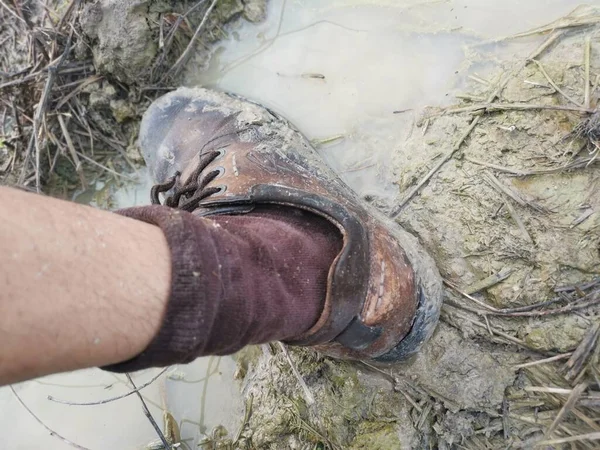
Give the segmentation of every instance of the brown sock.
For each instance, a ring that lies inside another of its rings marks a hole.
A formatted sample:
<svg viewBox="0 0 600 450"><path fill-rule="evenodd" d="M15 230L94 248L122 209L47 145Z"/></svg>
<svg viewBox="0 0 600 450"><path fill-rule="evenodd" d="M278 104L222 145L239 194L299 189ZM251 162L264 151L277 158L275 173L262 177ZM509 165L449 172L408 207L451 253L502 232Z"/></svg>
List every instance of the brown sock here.
<svg viewBox="0 0 600 450"><path fill-rule="evenodd" d="M120 214L157 225L163 230L170 248L172 261L172 283L169 301L161 329L145 351L134 359L105 368L118 372L189 362L199 356L231 354L247 345L289 339L300 335L311 327L319 317L325 300L328 271L343 242L337 228L325 219L301 210L283 207L259 208L248 214L202 218L189 213L160 206L123 209Z"/></svg>

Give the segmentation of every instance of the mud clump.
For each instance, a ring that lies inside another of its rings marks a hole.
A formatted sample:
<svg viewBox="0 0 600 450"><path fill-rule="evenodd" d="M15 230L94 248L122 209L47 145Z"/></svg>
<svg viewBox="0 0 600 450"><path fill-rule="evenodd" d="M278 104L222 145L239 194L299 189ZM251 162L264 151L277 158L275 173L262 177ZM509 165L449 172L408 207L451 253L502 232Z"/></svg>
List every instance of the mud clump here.
<svg viewBox="0 0 600 450"><path fill-rule="evenodd" d="M191 24L200 25L205 11L201 8L190 13L190 8L184 10L184 2L153 0L101 0L86 5L80 19L82 28L90 43L96 70L127 84L141 84L154 81L164 74L156 63L161 53L169 44L169 35L173 47L185 45L195 32ZM201 36L201 43L196 47L200 53L198 60L207 59L209 52L209 45L222 37L224 25L242 16L252 21L264 20L267 0L230 0L217 2L214 10L208 18ZM174 24L178 24L176 30L170 29ZM173 57L164 62L173 62Z"/></svg>

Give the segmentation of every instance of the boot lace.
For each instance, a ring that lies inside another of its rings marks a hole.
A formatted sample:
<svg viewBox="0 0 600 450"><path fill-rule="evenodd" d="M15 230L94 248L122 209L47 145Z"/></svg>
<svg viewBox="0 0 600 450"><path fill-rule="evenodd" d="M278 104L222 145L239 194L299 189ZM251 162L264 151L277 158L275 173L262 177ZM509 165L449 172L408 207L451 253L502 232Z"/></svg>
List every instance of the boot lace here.
<svg viewBox="0 0 600 450"><path fill-rule="evenodd" d="M211 151L199 155L200 163L194 172L182 183L181 180L181 173L177 172L169 179L166 182L153 186L151 190L151 200L152 204L161 205L159 194L169 192L172 188L172 193L165 198L163 205L183 210L190 212L197 208L200 202L204 199L222 190L218 187L206 187L212 181L220 174L220 170L215 170L211 171L202 178L202 173L210 163L212 163L221 153L217 151Z"/></svg>

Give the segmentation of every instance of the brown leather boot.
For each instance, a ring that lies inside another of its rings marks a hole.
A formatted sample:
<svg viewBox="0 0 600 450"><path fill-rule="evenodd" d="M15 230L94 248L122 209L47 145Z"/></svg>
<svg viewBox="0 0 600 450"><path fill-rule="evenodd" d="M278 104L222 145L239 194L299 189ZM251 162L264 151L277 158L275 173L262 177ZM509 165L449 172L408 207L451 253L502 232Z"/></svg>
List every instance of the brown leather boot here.
<svg viewBox="0 0 600 450"><path fill-rule="evenodd" d="M370 359L385 362L402 360L415 353L433 332L438 321L442 298L441 279L433 262L414 237L360 199L324 162L304 137L283 118L261 106L237 97L203 89L182 88L155 101L145 115L141 132L144 155L154 179L159 183L152 190L153 203L160 203L160 193L165 193L165 204L201 216L245 214L260 206L283 205L308 211L325 218L338 227L343 237L343 248L330 268L324 309L317 323L305 334L286 343L293 345L313 346L320 352L339 358Z"/></svg>

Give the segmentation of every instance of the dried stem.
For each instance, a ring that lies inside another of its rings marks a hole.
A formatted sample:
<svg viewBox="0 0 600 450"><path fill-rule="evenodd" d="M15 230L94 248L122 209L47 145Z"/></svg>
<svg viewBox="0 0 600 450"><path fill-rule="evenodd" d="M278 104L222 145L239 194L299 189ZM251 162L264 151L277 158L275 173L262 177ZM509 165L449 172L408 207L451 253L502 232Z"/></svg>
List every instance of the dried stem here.
<svg viewBox="0 0 600 450"><path fill-rule="evenodd" d="M125 398L140 391L153 383L165 373L169 368L167 367L161 371L154 377L149 381L142 385L122 395L98 401L88 402L76 402L65 400L58 399L51 396L47 396L48 400L58 403L73 406L86 406L99 405L108 403Z"/></svg>
<svg viewBox="0 0 600 450"><path fill-rule="evenodd" d="M591 38L588 34L585 39L584 48L584 100L583 107L589 109L590 107L591 100L590 83L590 66L591 44Z"/></svg>
<svg viewBox="0 0 600 450"><path fill-rule="evenodd" d="M142 406L144 413L155 430L161 441L163 445L165 450L173 450L173 448L166 438L150 412L142 396L139 391L136 387L129 373L125 373L126 377L134 389L134 391L140 400L142 404Z"/></svg>
<svg viewBox="0 0 600 450"><path fill-rule="evenodd" d="M53 436L61 440L65 443L75 448L82 450L91 450L87 448L73 442L67 439L52 429L48 426L28 407L17 393L13 386L11 384L10 388L12 392L18 401L29 414L42 426Z"/></svg>
<svg viewBox="0 0 600 450"><path fill-rule="evenodd" d="M580 108L583 108L583 105L571 97L567 94L560 88L556 84L548 74L545 70L542 64L538 60L532 59L530 60L535 63L538 67L540 71L544 76L552 87L563 96L572 103L576 105Z"/></svg>
<svg viewBox="0 0 600 450"><path fill-rule="evenodd" d="M182 68L186 63L190 56L194 48L196 41L202 30L209 16L213 9L217 5L218 0L213 0L203 17L201 22L196 29L195 32L187 46L185 50L175 63L169 72L174 76L177 76Z"/></svg>
<svg viewBox="0 0 600 450"><path fill-rule="evenodd" d="M564 353L566 354L562 354L546 358L540 360L532 361L514 366L515 369L521 369L534 366L548 363L568 358L573 354L571 353Z"/></svg>
<svg viewBox="0 0 600 450"><path fill-rule="evenodd" d="M561 409L548 429L546 430L545 437L551 436L558 426L562 420L569 412L575 405L579 398L588 387L587 383L583 382L576 386L571 392L567 400Z"/></svg>
<svg viewBox="0 0 600 450"><path fill-rule="evenodd" d="M565 300L562 296L543 302L516 308L506 309L497 309L463 292L447 280L443 280L445 284L466 298L485 308L485 311L478 310L465 305L457 304L456 306L471 312L481 315L490 315L514 317L529 317L542 316L566 313L586 308L600 303L600 290L589 293L583 297L579 298L564 306L559 308L544 310L539 309Z"/></svg>
<svg viewBox="0 0 600 450"><path fill-rule="evenodd" d="M520 103L517 102L513 103L485 103L475 104L467 106L447 109L440 113L439 115L450 114L455 114L469 112L487 113L491 112L504 111L549 110L566 111L584 113L590 114L595 112L595 109L591 109L590 107L580 106L547 105L543 104L538 104Z"/></svg>
<svg viewBox="0 0 600 450"><path fill-rule="evenodd" d="M33 133L26 153L26 157L19 183L23 183L28 165L29 159L34 147L35 147L35 167L36 171L35 175L36 187L37 192L40 193L40 154L41 152L39 139L40 127L47 108L53 86L61 67L71 50L71 43L73 32L70 32L69 36L63 52L56 62L52 63L48 66L48 74L43 92L35 112L33 127Z"/></svg>
<svg viewBox="0 0 600 450"><path fill-rule="evenodd" d="M293 362L289 353L286 347L282 342L278 342L281 349L289 363L292 370L302 388L308 405L313 405L315 402L314 396L313 396L298 370Z"/></svg>

